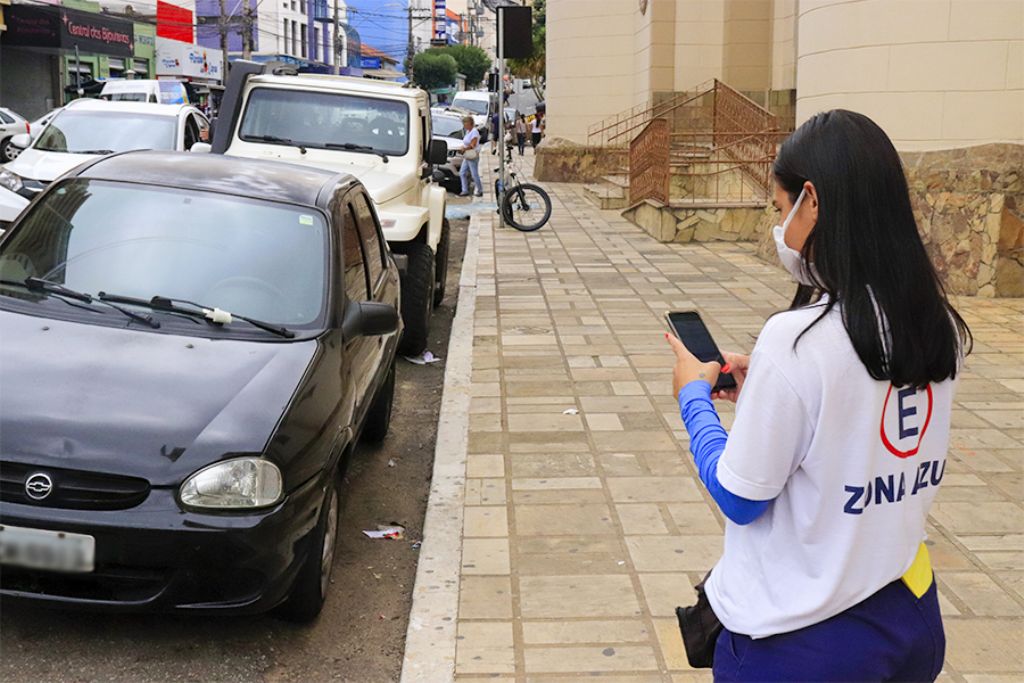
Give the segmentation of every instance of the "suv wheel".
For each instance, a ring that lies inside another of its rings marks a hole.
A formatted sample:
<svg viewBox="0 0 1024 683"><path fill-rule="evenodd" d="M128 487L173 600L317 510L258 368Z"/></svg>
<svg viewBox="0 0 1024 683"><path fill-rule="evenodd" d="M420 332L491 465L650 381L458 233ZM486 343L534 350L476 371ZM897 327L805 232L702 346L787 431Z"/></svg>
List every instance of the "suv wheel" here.
<svg viewBox="0 0 1024 683"><path fill-rule="evenodd" d="M432 249L423 243L411 243L403 249L408 258L408 269L405 277L401 284L401 312L404 325L404 332L398 350L402 356L418 356L426 349L433 306L435 278L435 257Z"/></svg>
<svg viewBox="0 0 1024 683"><path fill-rule="evenodd" d="M389 430L394 396L396 367L393 360L391 365L374 401L368 413L362 434L365 439L371 442L378 443L384 440Z"/></svg>
<svg viewBox="0 0 1024 683"><path fill-rule="evenodd" d="M450 238L450 225L448 219L443 219L442 231L437 250L435 269L435 279L436 277L434 296L433 302L435 307L439 306L442 302L444 298L446 289L446 281L448 269L448 262Z"/></svg>
<svg viewBox="0 0 1024 683"><path fill-rule="evenodd" d="M281 618L298 623L309 623L316 619L322 609L330 583L337 541L339 501L338 490L338 476L332 471L324 498L320 518L311 538L312 544L307 557L297 576L286 601L278 608L278 613Z"/></svg>

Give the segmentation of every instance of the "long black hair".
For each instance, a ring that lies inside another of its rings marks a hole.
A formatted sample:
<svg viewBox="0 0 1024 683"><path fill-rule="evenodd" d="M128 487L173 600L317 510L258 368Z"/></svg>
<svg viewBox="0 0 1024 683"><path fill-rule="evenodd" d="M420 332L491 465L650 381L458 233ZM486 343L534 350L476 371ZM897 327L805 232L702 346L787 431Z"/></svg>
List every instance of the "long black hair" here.
<svg viewBox="0 0 1024 683"><path fill-rule="evenodd" d="M886 133L866 115L839 109L817 114L798 128L782 145L773 166L776 181L793 203L807 180L815 186L818 202L818 218L801 251L806 263L814 263L810 273L814 289L828 295L823 312L800 336L806 333L837 305L854 349L872 378L903 386L917 387L955 377L973 342L969 328L949 302L919 234L900 157ZM798 307L810 302L812 287L800 287L790 307Z"/></svg>

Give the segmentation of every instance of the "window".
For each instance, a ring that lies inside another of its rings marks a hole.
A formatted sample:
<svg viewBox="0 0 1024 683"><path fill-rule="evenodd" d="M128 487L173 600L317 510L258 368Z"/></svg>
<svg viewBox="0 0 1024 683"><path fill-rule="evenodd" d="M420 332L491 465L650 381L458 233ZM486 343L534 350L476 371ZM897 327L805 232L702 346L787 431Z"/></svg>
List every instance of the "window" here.
<svg viewBox="0 0 1024 683"><path fill-rule="evenodd" d="M354 95L258 87L252 90L247 102L239 131L241 139L273 144L280 144L258 139L267 135L288 140L289 147L299 143L307 147L340 149L356 154L384 154L403 157L408 151L410 109L406 102Z"/></svg>
<svg viewBox="0 0 1024 683"><path fill-rule="evenodd" d="M284 18L283 23L283 34L282 38L283 40L282 53L289 53L289 20Z"/></svg>
<svg viewBox="0 0 1024 683"><path fill-rule="evenodd" d="M358 232L356 216L352 207L349 203L347 209L342 213L344 221L342 242L344 269L344 283L347 300L356 302L365 301L369 298L366 272L364 258Z"/></svg>
<svg viewBox="0 0 1024 683"><path fill-rule="evenodd" d="M384 251L382 247L382 241L374 215L364 193L354 193L352 203L358 222L358 228L363 245L366 260L371 292L374 291L383 273L384 261Z"/></svg>
<svg viewBox="0 0 1024 683"><path fill-rule="evenodd" d="M11 124L15 123L15 120L4 112L0 111L0 122L7 124Z"/></svg>
<svg viewBox="0 0 1024 683"><path fill-rule="evenodd" d="M65 109L57 114L40 136L34 146L37 151L44 151L89 154L106 154L141 149L171 150L175 148L178 121L175 117L124 113L112 111L77 111L73 109Z"/></svg>
<svg viewBox="0 0 1024 683"><path fill-rule="evenodd" d="M314 61L319 61L320 57L320 29L317 27L313 27L313 40L311 58Z"/></svg>
<svg viewBox="0 0 1024 683"><path fill-rule="evenodd" d="M302 23L301 28L301 57L305 59L308 58L307 39L308 41L307 29L307 25Z"/></svg>
<svg viewBox="0 0 1024 683"><path fill-rule="evenodd" d="M293 20L291 22L291 51L290 51L293 55L298 53L298 25L297 21Z"/></svg>
<svg viewBox="0 0 1024 683"><path fill-rule="evenodd" d="M184 144L184 148L186 151L191 149L192 145L193 145L200 140L199 128L195 119L192 115L188 115L185 121Z"/></svg>

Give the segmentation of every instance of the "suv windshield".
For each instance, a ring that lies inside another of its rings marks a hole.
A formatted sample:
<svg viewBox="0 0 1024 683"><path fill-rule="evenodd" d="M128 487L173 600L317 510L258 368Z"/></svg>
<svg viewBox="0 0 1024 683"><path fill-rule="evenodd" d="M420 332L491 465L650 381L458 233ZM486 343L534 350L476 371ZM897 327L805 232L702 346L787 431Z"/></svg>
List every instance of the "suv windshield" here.
<svg viewBox="0 0 1024 683"><path fill-rule="evenodd" d="M467 110L479 115L484 115L488 113L488 100L482 100L456 97L453 101L452 106Z"/></svg>
<svg viewBox="0 0 1024 683"><path fill-rule="evenodd" d="M100 292L149 299L156 295L195 302L292 328L318 322L324 307L328 244L326 223L318 212L306 208L204 192L74 178L47 194L33 207L13 234L0 245L0 279L21 282L28 277L40 277L95 296Z"/></svg>
<svg viewBox="0 0 1024 683"><path fill-rule="evenodd" d="M432 117L432 131L434 135L462 138L464 135L464 129L462 119L458 117L436 115Z"/></svg>
<svg viewBox="0 0 1024 683"><path fill-rule="evenodd" d="M83 111L65 110L55 117L40 136L33 149L40 151L89 154L117 152L142 149L173 150L175 145L177 118L172 116L158 116L112 111Z"/></svg>
<svg viewBox="0 0 1024 683"><path fill-rule="evenodd" d="M296 145L318 148L329 148L347 144L367 148L359 152L403 156L408 150L409 126L409 107L405 102L353 95L283 89L257 88L250 93L238 136L243 140L272 144Z"/></svg>

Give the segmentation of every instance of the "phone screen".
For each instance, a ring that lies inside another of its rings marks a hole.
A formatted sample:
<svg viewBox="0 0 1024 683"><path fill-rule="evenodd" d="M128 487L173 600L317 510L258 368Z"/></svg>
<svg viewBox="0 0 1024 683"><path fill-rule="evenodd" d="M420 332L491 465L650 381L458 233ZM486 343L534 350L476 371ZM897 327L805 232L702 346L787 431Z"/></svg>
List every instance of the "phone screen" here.
<svg viewBox="0 0 1024 683"><path fill-rule="evenodd" d="M668 322L674 333L683 343L691 353L703 362L716 361L722 365L726 364L718 348L698 313L694 311L683 311L667 313ZM737 385L731 374L721 373L715 386L715 390L733 388Z"/></svg>

